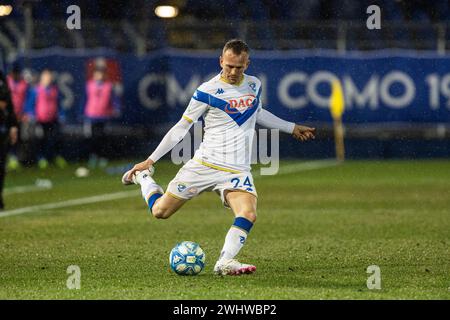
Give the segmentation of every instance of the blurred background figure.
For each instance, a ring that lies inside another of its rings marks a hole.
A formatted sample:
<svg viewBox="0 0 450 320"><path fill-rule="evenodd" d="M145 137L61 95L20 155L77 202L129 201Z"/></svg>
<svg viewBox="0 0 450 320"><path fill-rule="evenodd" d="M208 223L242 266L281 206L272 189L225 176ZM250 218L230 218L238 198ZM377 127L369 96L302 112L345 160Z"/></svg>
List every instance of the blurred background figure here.
<svg viewBox="0 0 450 320"><path fill-rule="evenodd" d="M22 71L18 63L14 63L12 67L10 72L7 77L7 81L11 95L12 102L14 109L15 114L18 122L19 133L18 135L19 141L12 147L8 156L8 161L7 166L8 170L17 170L20 166L20 156L21 150L18 149L21 148L21 143L20 139L21 135L21 125L24 115L24 111L28 88L28 84L23 77L21 71Z"/></svg>
<svg viewBox="0 0 450 320"><path fill-rule="evenodd" d="M109 121L120 116L120 103L119 98L115 91L115 85L107 76L107 64L103 58L96 59L92 78L87 81L86 86L86 103L84 107L84 113L86 120L85 126L87 130L89 154L89 159L88 163L89 167L93 168L97 166L104 167L108 164L107 158L110 153L109 150L110 146L108 142L109 140L105 131L106 126Z"/></svg>
<svg viewBox="0 0 450 320"><path fill-rule="evenodd" d="M18 125L11 99L11 95L8 87L6 78L0 70L0 210L4 210L3 191L6 168L6 156L8 152L9 144L13 145L17 143L18 135Z"/></svg>
<svg viewBox="0 0 450 320"><path fill-rule="evenodd" d="M39 147L37 156L39 168L44 169L48 167L50 161L54 161L58 167L65 167L67 164L65 160L59 153L60 147L59 143L60 139L60 122L64 122L64 114L63 110L60 106L59 99L59 91L57 87L54 83L54 77L50 70L46 69L41 72L39 82L36 86L31 89L26 102L26 121L34 121L37 123L36 132Z"/></svg>

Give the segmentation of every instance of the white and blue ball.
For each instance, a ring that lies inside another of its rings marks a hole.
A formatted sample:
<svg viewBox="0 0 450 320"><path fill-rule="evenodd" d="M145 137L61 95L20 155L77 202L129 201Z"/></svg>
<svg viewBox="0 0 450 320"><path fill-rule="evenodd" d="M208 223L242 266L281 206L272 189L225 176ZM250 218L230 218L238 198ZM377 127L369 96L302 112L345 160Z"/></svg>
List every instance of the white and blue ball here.
<svg viewBox="0 0 450 320"><path fill-rule="evenodd" d="M171 250L170 257L170 265L172 270L179 275L197 275L203 270L205 262L205 254L201 247L197 243L189 241L184 241L179 243Z"/></svg>

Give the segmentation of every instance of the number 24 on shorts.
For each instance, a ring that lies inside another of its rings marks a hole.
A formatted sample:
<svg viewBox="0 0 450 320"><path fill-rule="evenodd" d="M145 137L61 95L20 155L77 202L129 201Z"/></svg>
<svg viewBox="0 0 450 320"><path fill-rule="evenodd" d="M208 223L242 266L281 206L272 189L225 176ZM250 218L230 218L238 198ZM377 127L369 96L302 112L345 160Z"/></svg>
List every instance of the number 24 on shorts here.
<svg viewBox="0 0 450 320"><path fill-rule="evenodd" d="M235 184L234 185L233 188L237 188L242 187L238 184L240 184L240 179L238 178L233 178L232 180L231 178L231 183ZM248 176L247 176L244 181L243 186L247 186L248 187L247 189L251 188L252 186L252 185Z"/></svg>

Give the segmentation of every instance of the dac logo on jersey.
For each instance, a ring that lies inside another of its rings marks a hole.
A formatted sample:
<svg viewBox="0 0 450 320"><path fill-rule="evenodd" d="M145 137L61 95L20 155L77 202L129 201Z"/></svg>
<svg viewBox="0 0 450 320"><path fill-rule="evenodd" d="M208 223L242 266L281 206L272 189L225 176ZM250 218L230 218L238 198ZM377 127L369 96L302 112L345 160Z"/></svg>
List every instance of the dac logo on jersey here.
<svg viewBox="0 0 450 320"><path fill-rule="evenodd" d="M224 92L225 91L221 88L218 88L217 92L215 93L216 95L219 94L223 94Z"/></svg>
<svg viewBox="0 0 450 320"><path fill-rule="evenodd" d="M254 82L249 82L248 84L251 89L255 92L256 92L256 83Z"/></svg>
<svg viewBox="0 0 450 320"><path fill-rule="evenodd" d="M187 188L185 184L179 183L177 186L177 188L179 192L182 192Z"/></svg>
<svg viewBox="0 0 450 320"><path fill-rule="evenodd" d="M225 108L225 112L230 114L237 113L242 113L251 108L254 107L254 103L256 99L257 98L253 95L245 95L239 97L235 99L231 99L228 101L229 103Z"/></svg>

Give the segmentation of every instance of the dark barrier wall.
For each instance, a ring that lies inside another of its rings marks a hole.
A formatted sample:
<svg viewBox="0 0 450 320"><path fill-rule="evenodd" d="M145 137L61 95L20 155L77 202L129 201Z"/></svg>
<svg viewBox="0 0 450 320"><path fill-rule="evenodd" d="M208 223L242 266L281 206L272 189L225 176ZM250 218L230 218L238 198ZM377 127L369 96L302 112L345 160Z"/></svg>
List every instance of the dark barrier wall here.
<svg viewBox="0 0 450 320"><path fill-rule="evenodd" d="M343 55L332 52L295 51L291 52L253 52L251 58L251 64L247 73L258 76L263 82L263 100L265 107L278 115L292 121L303 122L332 122L327 106L330 93L330 84L333 79L341 79L346 99L346 110L344 114L344 122L349 124L382 123L402 122L407 123L450 123L450 56L439 56L432 54L415 54L411 52L391 51L362 54L350 53ZM46 67L58 72L57 80L61 90L63 106L66 110L68 123L77 123L81 121L84 96L87 60L99 56L116 59L120 66L123 84L123 114L120 122L131 125L138 124L170 123L178 120L197 86L219 72L218 58L220 50L215 53L192 53L174 50L164 50L142 57L126 54L118 54L105 51L84 51L80 54L72 50L53 49L36 52L19 59L22 64L38 71Z"/></svg>

